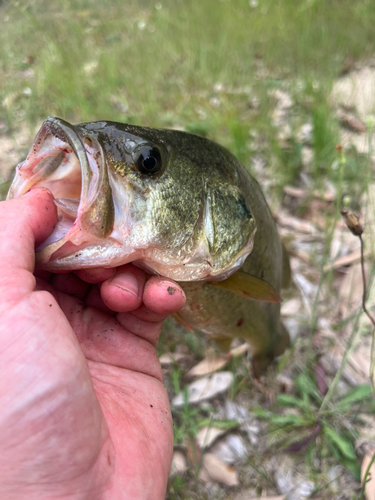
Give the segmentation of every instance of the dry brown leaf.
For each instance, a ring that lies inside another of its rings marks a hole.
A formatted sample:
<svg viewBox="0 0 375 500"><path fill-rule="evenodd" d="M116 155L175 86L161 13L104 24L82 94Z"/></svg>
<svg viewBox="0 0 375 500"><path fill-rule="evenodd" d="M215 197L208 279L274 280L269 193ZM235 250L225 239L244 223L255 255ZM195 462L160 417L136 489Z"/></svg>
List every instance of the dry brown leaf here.
<svg viewBox="0 0 375 500"><path fill-rule="evenodd" d="M292 197L297 198L303 198L307 196L308 196L308 192L306 190L286 185L283 189L284 193Z"/></svg>
<svg viewBox="0 0 375 500"><path fill-rule="evenodd" d="M249 344L245 343L244 343L231 350L229 354L233 357L238 357L243 355L247 353L249 349Z"/></svg>
<svg viewBox="0 0 375 500"><path fill-rule="evenodd" d="M301 233L313 235L311 234L318 234L318 232L314 225L307 221L304 221L298 218L289 215L285 215L281 213L273 213L274 217L279 224L283 226L289 227Z"/></svg>
<svg viewBox="0 0 375 500"><path fill-rule="evenodd" d="M206 482L214 482L222 484L229 486L237 486L239 483L238 475L236 471L232 466L228 466L217 457L211 453L206 453L203 458L203 465L199 475L200 479Z"/></svg>
<svg viewBox="0 0 375 500"><path fill-rule="evenodd" d="M181 353L166 353L162 355L161 355L159 359L160 364L165 366L170 365L176 363L182 359L186 357L186 355Z"/></svg>
<svg viewBox="0 0 375 500"><path fill-rule="evenodd" d="M201 450L198 444L194 438L191 438L187 437L184 442L184 449L185 447L187 457L189 461L192 465L196 465L200 462L202 455Z"/></svg>
<svg viewBox="0 0 375 500"><path fill-rule="evenodd" d="M291 394L293 392L294 388L295 387L294 382L291 378L284 374L281 373L277 375L276 380L280 387L280 392L285 393Z"/></svg>
<svg viewBox="0 0 375 500"><path fill-rule="evenodd" d="M375 500L375 463L373 463L370 468L369 473L367 476L367 480L365 489L366 499L369 500ZM363 483L367 469L372 459L372 454L366 454L363 459L361 467L361 483Z"/></svg>
<svg viewBox="0 0 375 500"><path fill-rule="evenodd" d="M300 299L298 298L293 298L289 300L282 303L281 308L281 315L284 316L293 316L301 312L302 308L302 304Z"/></svg>
<svg viewBox="0 0 375 500"><path fill-rule="evenodd" d="M324 268L324 272L327 272L331 270L338 269L341 267L347 266L361 259L361 254L360 250L356 250L358 251L353 252L348 255L342 256L337 259L332 263L327 264Z"/></svg>
<svg viewBox="0 0 375 500"><path fill-rule="evenodd" d="M215 372L219 370L225 366L229 362L229 357L224 355L217 356L209 357L204 359L188 371L186 375L189 377L197 377L207 375Z"/></svg>
<svg viewBox="0 0 375 500"><path fill-rule="evenodd" d="M171 475L184 473L187 469L187 461L185 456L183 452L178 450L175 450L173 454L171 469Z"/></svg>
<svg viewBox="0 0 375 500"><path fill-rule="evenodd" d="M231 357L238 357L244 355L249 349L249 345L245 343L229 351L228 355L211 355L204 359L192 368L186 373L187 377L198 377L208 375L217 371L218 371L227 365Z"/></svg>
<svg viewBox="0 0 375 500"><path fill-rule="evenodd" d="M366 126L361 120L357 119L354 115L347 113L340 113L339 115L339 119L340 123L343 127L348 128L348 129L358 133L366 133L367 129Z"/></svg>
<svg viewBox="0 0 375 500"><path fill-rule="evenodd" d="M215 373L211 376L207 376L197 379L188 386L188 397L190 403L198 403L204 400L210 399L228 390L234 380L234 376L232 372L222 371L218 373ZM185 393L184 391L173 398L172 405L178 407L184 405L185 399Z"/></svg>
<svg viewBox="0 0 375 500"><path fill-rule="evenodd" d="M315 190L312 194L311 191L293 187L294 186L285 186L283 189L284 193L292 197L299 198L306 198L312 195L316 198L323 200L327 202L333 202L336 198L336 193L332 192L321 193Z"/></svg>
<svg viewBox="0 0 375 500"><path fill-rule="evenodd" d="M201 449L202 448L209 448L218 437L223 435L227 432L225 429L221 429L213 427L203 427L198 433L196 439L197 442Z"/></svg>
<svg viewBox="0 0 375 500"><path fill-rule="evenodd" d="M349 271L343 278L339 288L339 293L340 301L339 306L342 317L345 318L359 307L362 301L363 289L362 279L361 274L361 265L362 264L358 263L350 267Z"/></svg>

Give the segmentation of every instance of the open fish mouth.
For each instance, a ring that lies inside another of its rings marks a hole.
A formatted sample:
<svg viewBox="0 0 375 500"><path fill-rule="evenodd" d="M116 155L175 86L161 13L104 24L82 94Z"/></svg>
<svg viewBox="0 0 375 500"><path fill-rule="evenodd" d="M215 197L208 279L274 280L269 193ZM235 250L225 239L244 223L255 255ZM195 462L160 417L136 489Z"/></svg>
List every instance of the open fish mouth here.
<svg viewBox="0 0 375 500"><path fill-rule="evenodd" d="M114 222L114 208L104 153L98 141L87 135L81 130L60 119L48 118L43 124L34 141L26 160L17 166L17 173L8 194L8 199L20 197L34 187L46 187L52 192L58 211L58 222L53 232L37 250L37 261L46 263L51 260L62 259L72 254L79 255L79 251L93 243L108 237L112 230Z"/></svg>

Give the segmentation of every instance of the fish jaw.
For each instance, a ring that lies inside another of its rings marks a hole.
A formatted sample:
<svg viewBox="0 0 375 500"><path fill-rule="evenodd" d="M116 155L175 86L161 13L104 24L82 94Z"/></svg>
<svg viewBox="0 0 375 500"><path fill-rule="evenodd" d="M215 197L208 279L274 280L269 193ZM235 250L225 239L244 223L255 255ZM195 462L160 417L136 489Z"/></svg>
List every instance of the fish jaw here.
<svg viewBox="0 0 375 500"><path fill-rule="evenodd" d="M37 248L36 261L38 267L51 271L70 270L86 267L92 267L94 262L98 265L112 267L120 263L130 262L141 255L132 248L128 248L111 236L114 224L114 211L111 188L109 182L104 152L99 142L88 136L79 136L74 127L61 119L48 118L43 124L33 143L26 160L17 166L15 177L6 199L18 198L35 187L46 187L53 193L58 211L58 222L52 234Z"/></svg>

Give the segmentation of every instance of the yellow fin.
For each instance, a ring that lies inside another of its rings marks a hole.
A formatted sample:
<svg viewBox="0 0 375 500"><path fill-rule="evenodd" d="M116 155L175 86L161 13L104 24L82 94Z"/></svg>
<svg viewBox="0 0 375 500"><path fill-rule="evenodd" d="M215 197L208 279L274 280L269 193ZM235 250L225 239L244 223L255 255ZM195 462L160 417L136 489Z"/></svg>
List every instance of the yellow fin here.
<svg viewBox="0 0 375 500"><path fill-rule="evenodd" d="M208 282L212 285L222 289L230 291L235 294L248 299L253 300L267 302L282 302L281 298L273 287L263 279L254 276L241 271L237 271L227 279L222 281Z"/></svg>
<svg viewBox="0 0 375 500"><path fill-rule="evenodd" d="M231 345L233 341L233 338L227 337L217 337L210 335L210 338L214 340L220 350L225 353L228 353L230 350Z"/></svg>
<svg viewBox="0 0 375 500"><path fill-rule="evenodd" d="M193 332L194 331L194 327L193 327L188 323L186 322L179 312L176 312L172 314L172 316L178 323L189 331Z"/></svg>

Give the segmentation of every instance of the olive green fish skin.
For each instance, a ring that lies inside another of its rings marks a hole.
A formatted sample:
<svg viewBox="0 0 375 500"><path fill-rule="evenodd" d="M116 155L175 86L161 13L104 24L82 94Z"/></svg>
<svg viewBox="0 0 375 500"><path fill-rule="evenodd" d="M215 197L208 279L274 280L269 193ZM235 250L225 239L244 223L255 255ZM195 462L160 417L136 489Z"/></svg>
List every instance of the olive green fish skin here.
<svg viewBox="0 0 375 500"><path fill-rule="evenodd" d="M265 280L279 293L283 283L288 281L290 271L283 260L283 249L274 220L258 183L244 168L232 154L220 146L203 138L177 131L159 130L117 125L114 131L111 125L106 125L99 132L98 140L104 147L109 163L116 174L127 178L142 193L145 189L145 178L130 168L126 156L128 135L126 139L121 132L143 138L148 143L165 147L170 172L167 181L165 170L158 175L163 178L162 189L156 190L155 202L157 209L153 212L155 228L162 240L172 248L183 245L187 234L192 234L202 215L202 202L209 190L213 206L214 237L209 249L214 256L220 248L229 248L234 254L246 244L249 233L244 231L244 221L249 214L249 206L257 226L253 249L241 269L247 273ZM289 342L289 338L280 321L280 304L252 301L212 286L208 283L199 282L180 282L187 296L187 305L175 316L179 321L212 336L223 348L228 348L232 339L238 336L245 339L251 344L254 360L254 370L258 376L274 357L282 352ZM226 198L238 196L238 189L243 197L237 204L226 203ZM228 251L219 253L218 266L225 264ZM147 184L151 192L159 180L153 176ZM89 124L84 128L92 134ZM226 186L223 190L223 180Z"/></svg>
<svg viewBox="0 0 375 500"><path fill-rule="evenodd" d="M219 270L224 269L233 261L247 244L256 227L246 196L250 178L234 156L220 146L206 139L179 131L147 128L109 122L97 122L92 124L84 124L75 126L77 131L94 138L101 144L106 155L106 161L112 176L112 185L124 183L132 188L133 199L129 205L134 222L144 227L149 241L159 246L164 260L167 250L173 251L173 258L189 256L195 249L197 242L204 239L208 246L212 267ZM163 166L159 172L151 175L144 175L135 168L133 158L136 151L146 144L151 146L155 145L161 153ZM153 222L145 227L143 222L151 218Z"/></svg>
<svg viewBox="0 0 375 500"><path fill-rule="evenodd" d="M274 357L280 355L289 344L289 336L280 320L280 303L259 302L240 297L228 291L216 288L207 283L195 282L182 282L181 284L186 294L187 300L185 307L178 313L179 318L187 325L191 325L201 331L212 336L223 350L227 351L233 338L239 337L248 341L251 346L253 357L253 371L258 376L262 374ZM247 258L241 270L247 273L265 280L279 293L282 287L289 285L290 277L289 259L284 254L285 250L280 240L274 220L256 180L249 176L251 180L247 186L247 201L252 208L253 215L257 223L257 231L252 252Z"/></svg>

